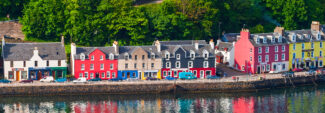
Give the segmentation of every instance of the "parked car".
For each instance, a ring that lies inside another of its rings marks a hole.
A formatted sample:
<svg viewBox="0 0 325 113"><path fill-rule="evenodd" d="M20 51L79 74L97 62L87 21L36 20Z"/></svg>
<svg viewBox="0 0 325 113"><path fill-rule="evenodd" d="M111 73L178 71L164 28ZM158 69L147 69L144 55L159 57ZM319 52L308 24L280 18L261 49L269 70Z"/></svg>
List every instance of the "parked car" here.
<svg viewBox="0 0 325 113"><path fill-rule="evenodd" d="M286 72L282 73L282 76L285 77L294 77L294 72L292 71L288 71L290 72Z"/></svg>
<svg viewBox="0 0 325 113"><path fill-rule="evenodd" d="M207 79L219 79L221 77L214 75L209 75L208 74Z"/></svg>
<svg viewBox="0 0 325 113"><path fill-rule="evenodd" d="M298 72L304 71L302 70L304 69L295 68L291 71Z"/></svg>
<svg viewBox="0 0 325 113"><path fill-rule="evenodd" d="M82 77L79 78L75 80L73 80L73 83L86 83L87 82L86 78Z"/></svg>
<svg viewBox="0 0 325 113"><path fill-rule="evenodd" d="M12 82L6 79L2 79L1 78L0 83L10 83Z"/></svg>
<svg viewBox="0 0 325 113"><path fill-rule="evenodd" d="M54 82L54 78L52 76L49 76L45 77L41 79L40 78L40 82Z"/></svg>
<svg viewBox="0 0 325 113"><path fill-rule="evenodd" d="M18 83L33 83L33 80L31 79L27 79L29 80L22 80Z"/></svg>
<svg viewBox="0 0 325 113"><path fill-rule="evenodd" d="M308 70L314 70L318 69L314 66L310 66L309 68L308 66Z"/></svg>
<svg viewBox="0 0 325 113"><path fill-rule="evenodd" d="M136 78L128 78L125 80L130 81L136 81L140 79Z"/></svg>
<svg viewBox="0 0 325 113"><path fill-rule="evenodd" d="M90 79L87 81L101 81L101 78L92 78L94 79Z"/></svg>
<svg viewBox="0 0 325 113"><path fill-rule="evenodd" d="M160 80L157 78L151 77L147 77L146 80Z"/></svg>
<svg viewBox="0 0 325 113"><path fill-rule="evenodd" d="M169 75L170 76L165 77L165 80L177 80L177 78L173 77Z"/></svg>
<svg viewBox="0 0 325 113"><path fill-rule="evenodd" d="M184 79L188 80L197 79L196 75L195 77L193 73L189 72L180 72L179 75L179 79L186 80Z"/></svg>
<svg viewBox="0 0 325 113"><path fill-rule="evenodd" d="M306 74L311 75L316 75L316 71L314 70L308 70L310 71L306 72Z"/></svg>
<svg viewBox="0 0 325 113"><path fill-rule="evenodd" d="M54 81L56 82L66 82L68 80L65 78L60 78L56 80Z"/></svg>
<svg viewBox="0 0 325 113"><path fill-rule="evenodd" d="M114 78L107 80L110 81L122 81L123 79L119 77L115 78Z"/></svg>

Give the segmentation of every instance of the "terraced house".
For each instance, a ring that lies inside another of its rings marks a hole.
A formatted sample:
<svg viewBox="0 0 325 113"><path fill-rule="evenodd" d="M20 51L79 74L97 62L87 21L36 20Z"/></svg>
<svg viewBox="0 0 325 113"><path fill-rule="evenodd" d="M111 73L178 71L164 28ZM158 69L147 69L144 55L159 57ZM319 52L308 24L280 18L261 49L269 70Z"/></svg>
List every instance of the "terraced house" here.
<svg viewBox="0 0 325 113"><path fill-rule="evenodd" d="M87 79L99 78L104 79L109 79L116 78L118 74L117 70L118 66L117 64L118 62L118 51L117 42L114 42L113 47L77 47L73 42L71 45L71 73L76 77L74 78L84 77Z"/></svg>
<svg viewBox="0 0 325 113"><path fill-rule="evenodd" d="M190 40L186 40L182 41L160 41L162 42L156 41L154 45L158 47L156 48L161 48L162 56L162 78L164 78L169 75L177 78L179 73L182 72L191 72L196 76L199 78L204 78L208 75L215 75L215 61L214 46L214 42L212 41L208 44L203 40L196 40L198 41Z"/></svg>
<svg viewBox="0 0 325 113"><path fill-rule="evenodd" d="M324 65L324 57L323 57L325 49L324 44L325 39L324 34L324 26L320 25L320 23L314 20L311 24L311 29L309 30L301 30L287 31L287 38L289 41L290 46L289 49L289 68L292 69L299 68L297 69L323 67Z"/></svg>
<svg viewBox="0 0 325 113"><path fill-rule="evenodd" d="M144 80L148 77L156 78L160 78L161 60L160 53L161 55L159 48L156 48L156 46L121 46L119 47L118 68L118 76L124 79L128 79L132 78L135 79L140 79Z"/></svg>
<svg viewBox="0 0 325 113"><path fill-rule="evenodd" d="M38 80L44 77L49 76L53 76L54 79L62 78L66 78L67 69L66 56L64 46L64 40L62 36L61 43L6 43L3 37L2 44L2 55L4 63L4 76L5 78L13 81L17 81L29 79Z"/></svg>

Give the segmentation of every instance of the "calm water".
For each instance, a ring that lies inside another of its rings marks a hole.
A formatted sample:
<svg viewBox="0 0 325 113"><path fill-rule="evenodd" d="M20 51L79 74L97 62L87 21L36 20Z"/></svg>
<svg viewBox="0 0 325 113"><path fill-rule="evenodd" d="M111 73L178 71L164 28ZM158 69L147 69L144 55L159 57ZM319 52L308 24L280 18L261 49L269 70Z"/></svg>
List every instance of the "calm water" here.
<svg viewBox="0 0 325 113"><path fill-rule="evenodd" d="M234 113L283 113L287 112L298 113L325 113L325 86L319 86L317 87L307 87L280 89L255 93L211 93L189 94L162 94L158 95L154 94L148 95L106 95L60 96L27 97L0 97L0 112L17 113L15 112L26 113L30 112L37 113L58 112L62 113L66 112L87 113L99 113L103 112L110 113L175 113L187 113L191 112L196 113L219 113L217 112Z"/></svg>

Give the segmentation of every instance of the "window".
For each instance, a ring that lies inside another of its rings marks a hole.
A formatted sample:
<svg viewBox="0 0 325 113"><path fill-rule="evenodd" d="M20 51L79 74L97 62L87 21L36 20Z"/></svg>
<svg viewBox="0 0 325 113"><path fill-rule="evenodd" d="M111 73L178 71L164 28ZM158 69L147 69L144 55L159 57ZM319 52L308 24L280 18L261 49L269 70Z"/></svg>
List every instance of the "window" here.
<svg viewBox="0 0 325 113"><path fill-rule="evenodd" d="M94 70L94 64L90 64L90 70Z"/></svg>
<svg viewBox="0 0 325 113"><path fill-rule="evenodd" d="M263 39L263 43L267 43L267 38L265 36Z"/></svg>
<svg viewBox="0 0 325 113"><path fill-rule="evenodd" d="M305 49L305 46L303 42L302 45L302 49Z"/></svg>
<svg viewBox="0 0 325 113"><path fill-rule="evenodd" d="M27 79L27 71L21 71L21 79Z"/></svg>
<svg viewBox="0 0 325 113"><path fill-rule="evenodd" d="M10 61L10 67L13 67L13 61ZM36 67L36 66L35 65L35 67Z"/></svg>
<svg viewBox="0 0 325 113"><path fill-rule="evenodd" d="M317 35L317 40L320 40L321 39L321 35L319 31Z"/></svg>
<svg viewBox="0 0 325 113"><path fill-rule="evenodd" d="M262 53L262 47L259 47L258 49L258 53Z"/></svg>
<svg viewBox="0 0 325 113"><path fill-rule="evenodd" d="M145 58L145 55L142 55L142 60L146 59Z"/></svg>
<svg viewBox="0 0 325 113"><path fill-rule="evenodd" d="M195 55L195 54L191 52L190 57L192 59L194 59Z"/></svg>
<svg viewBox="0 0 325 113"><path fill-rule="evenodd" d="M168 75L172 75L171 71L168 71Z"/></svg>
<svg viewBox="0 0 325 113"><path fill-rule="evenodd" d="M293 50L297 49L296 48L296 44L293 44Z"/></svg>
<svg viewBox="0 0 325 113"><path fill-rule="evenodd" d="M196 77L197 75L197 71L195 70L194 69L193 73Z"/></svg>
<svg viewBox="0 0 325 113"><path fill-rule="evenodd" d="M302 58L304 58L304 52L302 52Z"/></svg>
<svg viewBox="0 0 325 113"><path fill-rule="evenodd" d="M125 60L128 60L129 59L129 55L127 54L124 55Z"/></svg>
<svg viewBox="0 0 325 113"><path fill-rule="evenodd" d="M252 48L250 48L250 53L252 53Z"/></svg>
<svg viewBox="0 0 325 113"><path fill-rule="evenodd" d="M283 53L281 57L283 61L284 59L285 61L285 54Z"/></svg>
<svg viewBox="0 0 325 113"><path fill-rule="evenodd" d="M166 77L167 75L167 71L163 71L163 77Z"/></svg>
<svg viewBox="0 0 325 113"><path fill-rule="evenodd" d="M286 51L285 50L285 46L283 44L282 48L282 52Z"/></svg>
<svg viewBox="0 0 325 113"><path fill-rule="evenodd" d="M175 65L176 65L176 68L180 68L181 66L180 67L180 62L178 60Z"/></svg>
<svg viewBox="0 0 325 113"><path fill-rule="evenodd" d="M274 57L275 61L278 61L278 54L275 54L275 59Z"/></svg>
<svg viewBox="0 0 325 113"><path fill-rule="evenodd" d="M114 54L110 54L109 59L112 60L114 59Z"/></svg>
<svg viewBox="0 0 325 113"><path fill-rule="evenodd" d="M256 43L259 43L259 38L257 38L259 37L255 38Z"/></svg>
<svg viewBox="0 0 325 113"><path fill-rule="evenodd" d="M107 78L110 78L110 71L107 71Z"/></svg>
<svg viewBox="0 0 325 113"><path fill-rule="evenodd" d="M314 52L312 50L311 55L312 59L314 56Z"/></svg>
<svg viewBox="0 0 325 113"><path fill-rule="evenodd" d="M260 54L258 57L258 62L262 62L262 58Z"/></svg>
<svg viewBox="0 0 325 113"><path fill-rule="evenodd" d="M47 59L46 64L46 66L49 66L49 61Z"/></svg>
<svg viewBox="0 0 325 113"><path fill-rule="evenodd" d="M151 68L154 68L154 63L151 63Z"/></svg>
<svg viewBox="0 0 325 113"><path fill-rule="evenodd" d="M177 75L177 71L174 71L174 77L175 77L179 76Z"/></svg>
<svg viewBox="0 0 325 113"><path fill-rule="evenodd" d="M280 43L282 43L282 36L280 34L278 41Z"/></svg>
<svg viewBox="0 0 325 113"><path fill-rule="evenodd" d="M100 64L100 69L103 70L104 70L104 64Z"/></svg>
<svg viewBox="0 0 325 113"><path fill-rule="evenodd" d="M202 69L200 72L200 78L203 78L204 76L204 71Z"/></svg>
<svg viewBox="0 0 325 113"><path fill-rule="evenodd" d="M293 59L297 58L296 57L296 53L293 53Z"/></svg>
<svg viewBox="0 0 325 113"><path fill-rule="evenodd" d="M269 55L265 55L265 62L268 62L269 60Z"/></svg>
<svg viewBox="0 0 325 113"><path fill-rule="evenodd" d="M137 68L137 63L135 63L134 66L134 68Z"/></svg>
<svg viewBox="0 0 325 113"><path fill-rule="evenodd" d="M92 55L91 58L92 62L94 59L94 55Z"/></svg>
<svg viewBox="0 0 325 113"><path fill-rule="evenodd" d="M284 64L282 64L282 70L285 70L286 69L286 65Z"/></svg>
<svg viewBox="0 0 325 113"><path fill-rule="evenodd" d="M208 68L209 66L208 61L204 61L203 64L204 68Z"/></svg>
<svg viewBox="0 0 325 113"><path fill-rule="evenodd" d="M319 66L322 67L323 67L323 61L321 59L319 62Z"/></svg>
<svg viewBox="0 0 325 113"><path fill-rule="evenodd" d="M101 76L102 74L102 77L100 78L105 78L105 72L102 72Z"/></svg>
<svg viewBox="0 0 325 113"><path fill-rule="evenodd" d="M90 73L90 78L94 78L94 73Z"/></svg>
<svg viewBox="0 0 325 113"><path fill-rule="evenodd" d="M322 48L322 42L320 42L320 48Z"/></svg>
<svg viewBox="0 0 325 113"><path fill-rule="evenodd" d="M243 64L241 67L242 72L243 71L245 71L245 66Z"/></svg>
<svg viewBox="0 0 325 113"><path fill-rule="evenodd" d="M292 36L292 41L295 42L296 40L296 35L294 33Z"/></svg>
<svg viewBox="0 0 325 113"><path fill-rule="evenodd" d="M125 66L126 70L128 67L128 63L126 63Z"/></svg>
<svg viewBox="0 0 325 113"><path fill-rule="evenodd" d="M24 61L23 64L24 67L26 67L26 61Z"/></svg>
<svg viewBox="0 0 325 113"><path fill-rule="evenodd" d="M311 48L314 49L314 43L312 41L311 46Z"/></svg>
<svg viewBox="0 0 325 113"><path fill-rule="evenodd" d="M152 53L151 55L151 59L155 59L155 54Z"/></svg>
<svg viewBox="0 0 325 113"><path fill-rule="evenodd" d="M169 59L170 55L167 51L165 54L165 58L168 59Z"/></svg>
<svg viewBox="0 0 325 113"><path fill-rule="evenodd" d="M142 68L145 68L145 63L142 63Z"/></svg>
<svg viewBox="0 0 325 113"><path fill-rule="evenodd" d="M166 65L167 68L170 68L170 62L167 62Z"/></svg>
<svg viewBox="0 0 325 113"><path fill-rule="evenodd" d="M83 73L79 73L79 78L82 78L83 77Z"/></svg>
<svg viewBox="0 0 325 113"><path fill-rule="evenodd" d="M270 71L270 66L269 63L266 67L266 71Z"/></svg>
<svg viewBox="0 0 325 113"><path fill-rule="evenodd" d="M252 56L250 56L250 61L252 61Z"/></svg>
<svg viewBox="0 0 325 113"><path fill-rule="evenodd" d="M322 51L320 51L319 54L320 57L324 56L322 55Z"/></svg>
<svg viewBox="0 0 325 113"><path fill-rule="evenodd" d="M270 38L272 39L272 43L276 42L275 41L275 37Z"/></svg>
<svg viewBox="0 0 325 113"><path fill-rule="evenodd" d="M278 52L278 46L275 46L275 52Z"/></svg>
<svg viewBox="0 0 325 113"><path fill-rule="evenodd" d="M103 60L103 55L101 55L100 58L100 60Z"/></svg>
<svg viewBox="0 0 325 113"><path fill-rule="evenodd" d="M179 61L180 58L180 54L177 54L176 57Z"/></svg>
<svg viewBox="0 0 325 113"><path fill-rule="evenodd" d="M134 60L137 60L137 55L135 55Z"/></svg>
<svg viewBox="0 0 325 113"><path fill-rule="evenodd" d="M265 53L269 53L269 47L266 47L265 49Z"/></svg>
<svg viewBox="0 0 325 113"><path fill-rule="evenodd" d="M85 54L81 53L80 58L83 62L85 59Z"/></svg>
<svg viewBox="0 0 325 113"><path fill-rule="evenodd" d="M112 70L114 68L114 64L110 64L110 69Z"/></svg>
<svg viewBox="0 0 325 113"><path fill-rule="evenodd" d="M112 72L112 78L116 78L115 72Z"/></svg>
<svg viewBox="0 0 325 113"><path fill-rule="evenodd" d="M88 72L85 72L85 78L88 78Z"/></svg>
<svg viewBox="0 0 325 113"><path fill-rule="evenodd" d="M188 67L191 68L193 67L193 62L191 61L188 62Z"/></svg>
<svg viewBox="0 0 325 113"><path fill-rule="evenodd" d="M81 64L81 70L85 70L85 64Z"/></svg>
<svg viewBox="0 0 325 113"><path fill-rule="evenodd" d="M34 64L35 67L39 66L38 65L38 61L35 61Z"/></svg>
<svg viewBox="0 0 325 113"><path fill-rule="evenodd" d="M13 71L9 71L8 73L9 75L8 79L14 79L14 72Z"/></svg>

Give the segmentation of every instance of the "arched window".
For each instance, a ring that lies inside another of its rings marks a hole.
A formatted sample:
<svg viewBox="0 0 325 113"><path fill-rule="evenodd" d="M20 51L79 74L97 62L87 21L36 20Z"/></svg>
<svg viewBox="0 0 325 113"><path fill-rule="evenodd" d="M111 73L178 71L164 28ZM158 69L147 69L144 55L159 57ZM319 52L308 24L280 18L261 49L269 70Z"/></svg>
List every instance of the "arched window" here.
<svg viewBox="0 0 325 113"><path fill-rule="evenodd" d="M170 58L170 54L167 50L165 53L165 58L168 59Z"/></svg>
<svg viewBox="0 0 325 113"><path fill-rule="evenodd" d="M85 59L85 54L83 53L80 54L80 58L83 62Z"/></svg>
<svg viewBox="0 0 325 113"><path fill-rule="evenodd" d="M110 61L111 60L114 60L114 54L111 53L109 56Z"/></svg>
<svg viewBox="0 0 325 113"><path fill-rule="evenodd" d="M203 56L206 60L209 56L209 54L207 50L203 50Z"/></svg>
<svg viewBox="0 0 325 113"><path fill-rule="evenodd" d="M190 58L193 59L195 58L195 53L192 49L190 52Z"/></svg>

